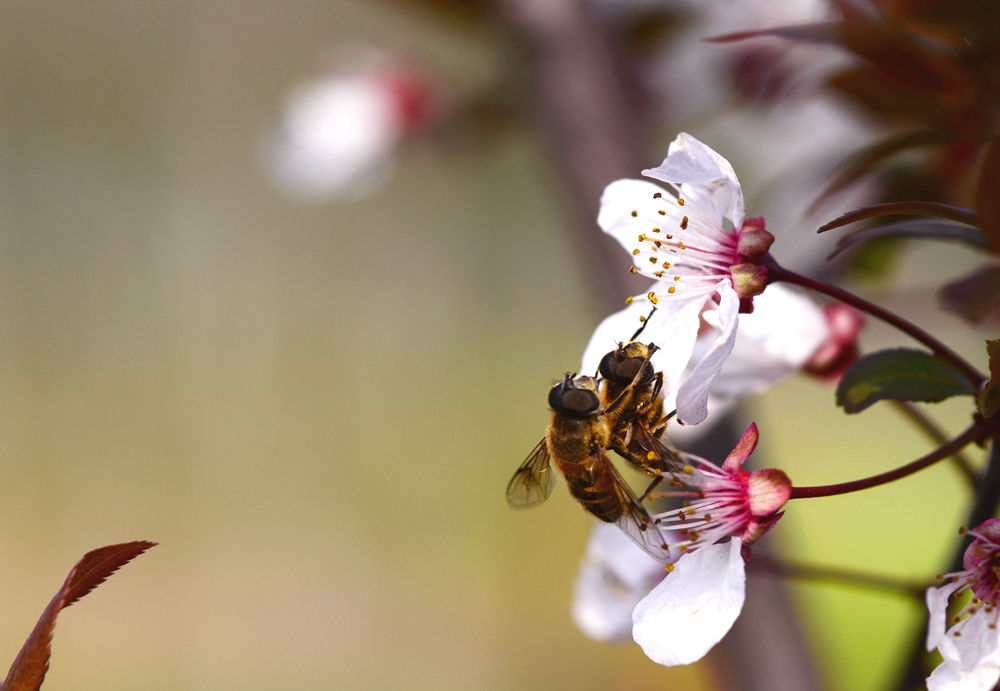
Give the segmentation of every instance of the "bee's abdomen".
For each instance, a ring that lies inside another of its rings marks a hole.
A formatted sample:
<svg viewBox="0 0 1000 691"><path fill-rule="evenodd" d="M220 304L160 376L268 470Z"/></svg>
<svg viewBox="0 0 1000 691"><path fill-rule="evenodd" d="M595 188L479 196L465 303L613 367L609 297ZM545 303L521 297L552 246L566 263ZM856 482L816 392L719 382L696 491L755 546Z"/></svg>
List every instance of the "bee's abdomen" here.
<svg viewBox="0 0 1000 691"><path fill-rule="evenodd" d="M575 466L568 468L564 468L564 475L570 492L584 508L602 521L612 523L618 520L623 512L620 499L615 491L611 475L606 472L600 472L594 473L584 466Z"/></svg>

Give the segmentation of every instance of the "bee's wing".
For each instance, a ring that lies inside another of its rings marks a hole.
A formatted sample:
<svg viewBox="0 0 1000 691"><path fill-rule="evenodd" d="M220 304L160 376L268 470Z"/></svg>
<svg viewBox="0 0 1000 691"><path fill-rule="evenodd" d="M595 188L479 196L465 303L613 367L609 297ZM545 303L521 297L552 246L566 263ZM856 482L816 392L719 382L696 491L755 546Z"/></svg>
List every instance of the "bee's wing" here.
<svg viewBox="0 0 1000 691"><path fill-rule="evenodd" d="M650 469L668 472L681 472L685 466L690 463L683 453L670 447L643 424L634 424L633 429L633 443L646 454L645 459ZM650 458L649 453L655 454L655 458Z"/></svg>
<svg viewBox="0 0 1000 691"><path fill-rule="evenodd" d="M625 482L610 461L606 459L613 479L613 486L622 508L622 512L619 518L615 521L615 525L637 545L653 558L658 561L665 562L672 559L667 542L658 526L638 500L632 490Z"/></svg>
<svg viewBox="0 0 1000 691"><path fill-rule="evenodd" d="M528 508L539 504L545 501L551 493L555 480L554 474L549 462L549 454L546 440L544 437L528 456L514 474L508 484L506 491L506 498L509 505L513 508Z"/></svg>

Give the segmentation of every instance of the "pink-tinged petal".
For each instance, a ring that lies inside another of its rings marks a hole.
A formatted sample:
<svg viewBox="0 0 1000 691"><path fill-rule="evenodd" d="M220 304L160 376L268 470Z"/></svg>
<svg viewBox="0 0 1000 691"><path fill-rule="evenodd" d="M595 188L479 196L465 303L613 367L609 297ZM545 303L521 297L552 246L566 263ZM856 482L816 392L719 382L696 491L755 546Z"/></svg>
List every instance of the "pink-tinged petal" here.
<svg viewBox="0 0 1000 691"><path fill-rule="evenodd" d="M727 457L723 465L723 469L732 472L738 471L755 448L758 442L759 436L758 430L755 423L752 423L745 431L740 440Z"/></svg>
<svg viewBox="0 0 1000 691"><path fill-rule="evenodd" d="M674 392L691 357L697 337L702 300L698 298L683 300L660 299L656 309L639 338L643 343L653 343L660 348L651 358L655 369L664 373L664 388L666 392ZM582 358L581 373L593 375L596 371L602 358L621 342L627 342L641 325L640 318L649 316L653 306L646 296L635 296L633 303L603 320L592 335Z"/></svg>
<svg viewBox="0 0 1000 691"><path fill-rule="evenodd" d="M597 221L602 230L615 238L630 255L638 270L646 270L650 265L647 259L648 254L636 255L632 253L640 244L639 235L649 233L652 228L662 224L665 220L656 211L657 207L653 203L655 195L665 193L662 187L647 181L628 179L620 179L608 184L602 195Z"/></svg>
<svg viewBox="0 0 1000 691"><path fill-rule="evenodd" d="M716 377L733 349L736 337L740 301L728 281L721 281L716 288L721 299L714 316L717 324L716 337L709 345L705 354L693 367L678 391L677 402L677 419L682 424L697 424L703 421L707 415L708 394Z"/></svg>
<svg viewBox="0 0 1000 691"><path fill-rule="evenodd" d="M961 636L946 634L938 646L944 659L927 680L929 691L991 691L1000 679L1000 634L996 626L996 612L981 608L958 625L961 629Z"/></svg>
<svg viewBox="0 0 1000 691"><path fill-rule="evenodd" d="M683 198L691 199L692 204L707 211L712 211L718 216L714 221L721 222L723 217L730 220L735 228L740 229L744 219L744 203L742 191L733 169L727 160L694 137L686 133L680 133L670 145L666 159L658 167L641 171L644 175L675 185Z"/></svg>
<svg viewBox="0 0 1000 691"><path fill-rule="evenodd" d="M669 666L690 664L702 658L731 628L742 608L745 598L745 566L741 552L741 541L734 539L727 543L706 546L684 556L676 563L676 568L637 605L633 614L633 637L650 659L657 663Z"/></svg>
<svg viewBox="0 0 1000 691"><path fill-rule="evenodd" d="M663 566L640 549L620 530L612 524L600 523L593 528L574 589L572 616L578 628L586 635L598 641L614 643L626 643L631 641L632 613L636 605L666 574Z"/></svg>

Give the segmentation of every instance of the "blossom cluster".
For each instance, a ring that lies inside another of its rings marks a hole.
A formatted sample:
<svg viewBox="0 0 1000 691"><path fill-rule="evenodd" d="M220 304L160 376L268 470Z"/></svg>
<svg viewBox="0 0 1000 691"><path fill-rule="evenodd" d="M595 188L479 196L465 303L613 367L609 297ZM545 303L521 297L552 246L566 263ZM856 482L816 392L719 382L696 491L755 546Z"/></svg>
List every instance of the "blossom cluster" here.
<svg viewBox="0 0 1000 691"><path fill-rule="evenodd" d="M864 322L855 310L835 302L822 307L800 292L776 282L785 273L770 257L774 239L762 218L746 218L742 189L729 162L690 134L682 133L671 143L664 163L643 173L667 186L640 180L620 180L607 185L597 221L603 230L617 239L632 259L631 272L653 282L597 327L583 355L582 372L595 372L601 356L643 322L643 339L657 345L651 357L654 369L662 374L663 409L677 412L672 440L690 438L712 414L796 371L836 380L858 357L857 336ZM787 475L779 469L750 470L743 467L759 439L753 424L721 465L690 454L680 454L686 465L662 471L662 488L650 494L660 508L651 516L670 556L659 560L639 548L610 523L595 527L574 590L573 618L583 632L598 640L612 642L636 641L651 660L666 665L690 664L705 655L730 629L743 607L750 547L781 519L786 501L798 495ZM941 577L945 584L927 590L929 617L928 649L939 649L944 661L928 679L929 689L992 689L1000 678L1000 519L990 519L969 532L975 539L966 553L963 570ZM966 592L973 598L946 627L948 601ZM872 486L900 475L872 479Z"/></svg>

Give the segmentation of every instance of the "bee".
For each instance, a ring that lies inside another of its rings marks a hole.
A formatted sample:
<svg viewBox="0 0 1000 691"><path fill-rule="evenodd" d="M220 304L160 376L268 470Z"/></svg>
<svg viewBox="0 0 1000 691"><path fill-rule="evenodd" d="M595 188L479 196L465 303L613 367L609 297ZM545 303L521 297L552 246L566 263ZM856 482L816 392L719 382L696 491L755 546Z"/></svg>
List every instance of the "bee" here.
<svg viewBox="0 0 1000 691"><path fill-rule="evenodd" d="M545 436L522 463L508 483L506 494L508 504L514 508L527 508L542 503L550 495L555 482L550 463L562 473L572 496L588 511L600 520L615 524L639 546L654 558L663 562L669 555L669 549L655 523L609 459L607 451L612 445L614 431L626 416L631 418L647 362L648 356L631 381L609 406L603 405L599 381L593 377L568 374L550 390L548 400L552 414Z"/></svg>
<svg viewBox="0 0 1000 691"><path fill-rule="evenodd" d="M600 397L610 410L624 395L628 404L619 406L613 420L610 447L646 474L661 477L662 473L683 467L685 462L682 456L661 441L668 422L673 416L674 412L663 415L664 403L662 395L663 372L655 372L650 359L656 348L653 344L647 345L634 340L641 330L627 343L622 343L603 357L598 368ZM627 394L630 387L634 389L632 395Z"/></svg>

